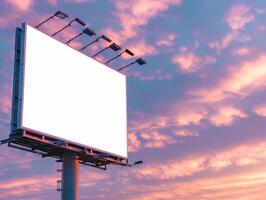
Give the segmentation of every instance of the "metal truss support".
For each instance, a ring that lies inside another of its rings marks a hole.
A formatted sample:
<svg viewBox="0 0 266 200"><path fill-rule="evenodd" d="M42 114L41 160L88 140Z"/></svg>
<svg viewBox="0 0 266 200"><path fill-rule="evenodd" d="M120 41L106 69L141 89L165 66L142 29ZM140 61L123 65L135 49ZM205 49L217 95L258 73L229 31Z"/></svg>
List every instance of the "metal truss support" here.
<svg viewBox="0 0 266 200"><path fill-rule="evenodd" d="M0 145L7 143L11 140L8 138L9 139L0 140Z"/></svg>

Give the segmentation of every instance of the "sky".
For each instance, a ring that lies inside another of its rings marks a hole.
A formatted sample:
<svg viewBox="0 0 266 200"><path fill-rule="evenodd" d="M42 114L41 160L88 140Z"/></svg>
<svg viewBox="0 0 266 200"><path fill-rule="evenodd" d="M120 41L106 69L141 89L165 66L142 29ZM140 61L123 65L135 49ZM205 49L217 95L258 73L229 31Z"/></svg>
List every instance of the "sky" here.
<svg viewBox="0 0 266 200"><path fill-rule="evenodd" d="M122 46L135 52L137 57L144 57L148 66L135 65L122 72L127 75L128 123L128 148L130 161L143 160L144 164L132 168L115 166L109 166L107 171L80 166L80 200L89 200L118 199L126 200L264 200L266 195L266 94L266 0L103 0L1 0L0 17L0 140L9 136L14 50L15 28L25 22L35 26L59 9L67 13L73 18L78 16L99 34L105 34ZM55 160L12 149L3 144L0 148L0 200L12 199L23 200L41 200L60 199L60 193L56 191L56 180L60 179L60 174L56 173L57 165ZM52 33L69 21L54 19L41 28L43 32ZM78 26L74 26L56 37L59 41L65 41L80 31ZM112 63L110 67L117 68L133 60L125 55L123 58ZM90 56L106 44L100 43L85 52ZM73 47L78 47L91 38L84 37L72 43ZM102 62L114 55L110 52L98 57Z"/></svg>

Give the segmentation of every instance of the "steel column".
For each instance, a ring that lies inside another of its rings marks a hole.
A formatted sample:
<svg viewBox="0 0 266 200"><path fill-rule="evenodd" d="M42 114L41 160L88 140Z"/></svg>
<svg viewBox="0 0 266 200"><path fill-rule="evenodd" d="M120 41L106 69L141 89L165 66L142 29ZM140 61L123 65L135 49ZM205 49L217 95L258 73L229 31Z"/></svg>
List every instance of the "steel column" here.
<svg viewBox="0 0 266 200"><path fill-rule="evenodd" d="M69 152L65 152L64 154L63 161L62 184L62 200L78 200L78 191L79 173L79 162L77 156L73 153Z"/></svg>

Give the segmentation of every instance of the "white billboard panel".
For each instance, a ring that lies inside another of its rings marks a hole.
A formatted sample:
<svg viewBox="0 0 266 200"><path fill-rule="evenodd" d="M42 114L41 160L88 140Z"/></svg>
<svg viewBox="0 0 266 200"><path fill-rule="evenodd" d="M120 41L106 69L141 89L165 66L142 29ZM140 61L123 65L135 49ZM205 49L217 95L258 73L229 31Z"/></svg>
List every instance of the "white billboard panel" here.
<svg viewBox="0 0 266 200"><path fill-rule="evenodd" d="M127 131L126 96L126 77L122 74L114 70L109 68L97 61L46 35L26 24L25 43L24 75L23 86L22 107L20 127L26 129L54 136L120 156L127 157Z"/></svg>

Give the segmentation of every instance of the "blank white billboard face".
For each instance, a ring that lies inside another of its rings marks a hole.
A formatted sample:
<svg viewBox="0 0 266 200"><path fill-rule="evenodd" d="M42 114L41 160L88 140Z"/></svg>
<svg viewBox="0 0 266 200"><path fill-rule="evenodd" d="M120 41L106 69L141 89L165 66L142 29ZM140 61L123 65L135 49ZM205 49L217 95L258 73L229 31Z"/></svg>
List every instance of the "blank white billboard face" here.
<svg viewBox="0 0 266 200"><path fill-rule="evenodd" d="M50 37L27 25L26 24L25 43L25 51L24 74L22 110L21 123L20 121L21 128L35 131L64 139L123 157L127 157L127 134L126 99L126 80L125 76L88 57L60 42Z"/></svg>

